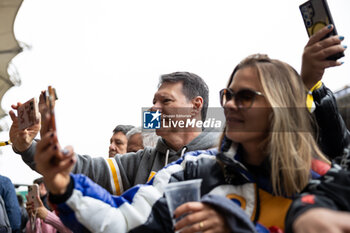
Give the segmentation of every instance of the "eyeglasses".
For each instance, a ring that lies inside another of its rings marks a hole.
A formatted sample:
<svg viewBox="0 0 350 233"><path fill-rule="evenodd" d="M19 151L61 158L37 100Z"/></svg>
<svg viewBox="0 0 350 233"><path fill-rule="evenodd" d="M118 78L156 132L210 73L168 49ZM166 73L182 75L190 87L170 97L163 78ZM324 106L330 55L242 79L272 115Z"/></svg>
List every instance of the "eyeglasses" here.
<svg viewBox="0 0 350 233"><path fill-rule="evenodd" d="M225 88L220 91L220 100L221 106L223 106L224 107L226 103L234 98L235 103L238 108L243 109L248 109L253 105L255 98L256 95L263 96L265 96L260 92L248 89L243 89L239 91L235 94L232 89L228 88Z"/></svg>

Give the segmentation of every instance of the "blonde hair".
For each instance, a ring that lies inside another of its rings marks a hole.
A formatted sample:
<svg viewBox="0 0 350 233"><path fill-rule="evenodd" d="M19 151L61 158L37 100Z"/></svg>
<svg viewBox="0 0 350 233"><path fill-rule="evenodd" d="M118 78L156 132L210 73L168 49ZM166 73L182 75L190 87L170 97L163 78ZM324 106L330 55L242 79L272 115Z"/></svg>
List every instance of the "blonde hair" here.
<svg viewBox="0 0 350 233"><path fill-rule="evenodd" d="M244 59L234 70L229 80L228 87L229 87L237 70L247 67L256 69L266 98L272 108L272 113L270 117L270 125L269 134L264 145L264 152L268 154L271 167L271 181L274 193L279 195L283 194L292 195L302 190L308 182L310 177L311 161L313 157L329 162L318 147L315 141L313 133L313 123L311 116L306 107L306 89L298 73L289 65L278 60L271 59L266 55L255 54Z"/></svg>

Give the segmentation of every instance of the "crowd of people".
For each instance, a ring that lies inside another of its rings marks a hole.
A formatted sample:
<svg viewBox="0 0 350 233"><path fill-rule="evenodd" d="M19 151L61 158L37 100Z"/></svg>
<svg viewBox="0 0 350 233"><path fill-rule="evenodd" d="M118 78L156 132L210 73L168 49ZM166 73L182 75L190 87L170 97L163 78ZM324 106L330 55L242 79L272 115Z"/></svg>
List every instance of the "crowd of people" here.
<svg viewBox="0 0 350 233"><path fill-rule="evenodd" d="M76 153L71 146L62 148L55 131L42 126L50 123L50 115L41 113L41 122L25 130L19 129L17 117L14 111L9 111L13 122L10 131L10 137L14 151L22 156L24 162L43 176L42 180L49 192L47 200L37 196L40 207L34 210L33 203L26 203L29 219L26 229L30 232L36 229L47 227L47 232L232 232L350 232L350 170L350 135L338 111L334 95L321 81L326 68L342 65L340 61L326 60L330 55L345 51L346 47L341 44L344 38L340 36L324 37L335 28L329 24L310 38L304 49L300 74L287 63L261 54L247 56L234 69L226 85L220 92L220 101L226 120L223 133L203 127L197 128L164 127L156 130L156 135L130 125L117 125L110 140L109 158L93 157ZM191 119L204 121L207 116L209 88L201 77L189 72L175 72L161 76L151 110L161 112L163 116L174 116L182 108ZM171 217L164 195L164 189L169 183L201 178L201 202L188 202L178 207ZM46 113L44 101L39 101L41 111ZM38 217L34 223L30 218L34 211ZM40 131L40 140L33 140ZM172 219L178 219L184 216L173 225ZM11 106L16 110L21 104Z"/></svg>

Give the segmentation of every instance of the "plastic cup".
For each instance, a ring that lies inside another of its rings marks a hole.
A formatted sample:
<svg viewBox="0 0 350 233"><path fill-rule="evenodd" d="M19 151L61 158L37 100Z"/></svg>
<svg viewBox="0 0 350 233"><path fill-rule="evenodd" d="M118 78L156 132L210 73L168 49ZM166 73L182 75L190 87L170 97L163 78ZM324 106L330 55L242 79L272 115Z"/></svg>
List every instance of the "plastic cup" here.
<svg viewBox="0 0 350 233"><path fill-rule="evenodd" d="M166 185L165 190L165 195L167 202L169 210L170 216L171 217L173 221L173 225L182 218L185 216L182 216L176 219L173 219L173 213L177 207L187 202L196 201L200 201L200 188L202 180L203 179L193 179L195 180L190 180L186 181L170 183Z"/></svg>

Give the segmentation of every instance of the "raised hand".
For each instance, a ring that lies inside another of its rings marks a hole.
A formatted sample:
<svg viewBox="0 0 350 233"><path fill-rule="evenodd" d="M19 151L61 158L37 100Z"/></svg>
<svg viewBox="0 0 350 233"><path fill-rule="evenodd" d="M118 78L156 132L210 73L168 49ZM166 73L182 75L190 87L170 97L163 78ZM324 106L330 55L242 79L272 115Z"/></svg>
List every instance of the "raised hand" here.
<svg viewBox="0 0 350 233"><path fill-rule="evenodd" d="M41 219L45 220L45 219L48 214L48 209L46 209L46 208L41 200L39 196L37 196L35 197L38 203L39 203L39 207L37 207L36 214L37 212L37 217L39 217Z"/></svg>
<svg viewBox="0 0 350 233"><path fill-rule="evenodd" d="M70 181L70 172L76 160L75 159L73 149L72 147L67 147L62 151L58 142L57 137L55 132L50 131L45 134L37 145L36 152L34 159L36 163L36 170L44 176L44 181L46 186L51 193L56 194L63 194L66 190L67 186Z"/></svg>
<svg viewBox="0 0 350 233"><path fill-rule="evenodd" d="M342 52L346 49L346 46L342 46L341 43L343 41L344 37L336 35L323 39L326 35L334 29L334 25L328 25L316 33L312 36L310 38L304 49L302 60L301 76L305 85L310 90L317 82L321 80L323 75L326 68L331 67L338 66L342 64L340 61L327 60L326 58L332 55L337 53Z"/></svg>
<svg viewBox="0 0 350 233"><path fill-rule="evenodd" d="M9 133L10 139L12 143L12 145L15 151L22 152L28 149L32 143L32 142L38 133L40 129L40 118L37 119L36 123L32 126L22 130L20 129L19 128L18 119L17 117L13 110L15 110L19 109L17 108L22 105L21 103L17 103L17 105L12 105L10 106L14 109L10 110L9 114L11 118L12 122L12 124Z"/></svg>

